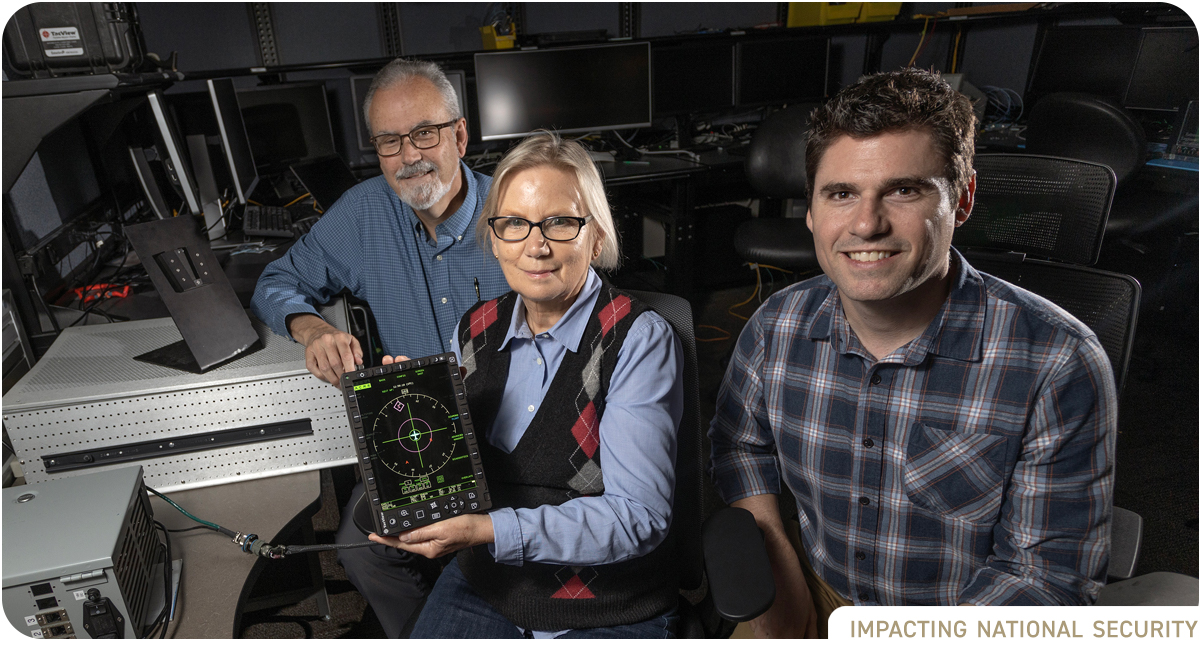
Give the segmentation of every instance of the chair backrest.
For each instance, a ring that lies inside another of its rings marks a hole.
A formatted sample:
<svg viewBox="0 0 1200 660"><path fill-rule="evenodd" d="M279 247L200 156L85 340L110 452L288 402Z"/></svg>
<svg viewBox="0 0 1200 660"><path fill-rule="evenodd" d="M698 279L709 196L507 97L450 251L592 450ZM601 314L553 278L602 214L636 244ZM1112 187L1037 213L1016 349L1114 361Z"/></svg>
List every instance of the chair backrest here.
<svg viewBox="0 0 1200 660"><path fill-rule="evenodd" d="M1086 325L1096 334L1108 357L1113 370L1118 394L1123 386L1132 350L1140 303L1141 287L1138 281L1131 276L1079 266L1031 259L1020 261L986 255L972 254L966 258L977 269L1014 284L1054 302Z"/></svg>
<svg viewBox="0 0 1200 660"><path fill-rule="evenodd" d="M1026 148L1028 153L1059 156L1106 164L1115 172L1118 182L1123 183L1144 164L1147 150L1146 137L1140 123L1134 119L1115 101L1094 95L1076 92L1057 92L1041 98L1031 111L1027 121Z"/></svg>
<svg viewBox="0 0 1200 660"><path fill-rule="evenodd" d="M697 354L692 309L687 300L670 294L645 291L626 291L658 313L670 323L679 337L684 351L684 408L678 435L676 465L676 483L673 508L672 532L675 536L676 554L680 559L679 565L681 589L686 590L698 589L702 584L704 567L702 553L701 528L706 515L703 492L705 460L700 415Z"/></svg>
<svg viewBox="0 0 1200 660"><path fill-rule="evenodd" d="M1017 154L978 154L974 162L977 178L974 209L966 223L955 231L953 242L958 247L981 248L1016 252L1047 259L1085 265L1095 264L1098 258L1117 180L1111 168L1105 165L1066 158Z"/></svg>
<svg viewBox="0 0 1200 660"><path fill-rule="evenodd" d="M744 165L745 174L750 185L760 194L770 198L789 199L800 199L806 196L805 148L808 128L808 117L813 105L793 105L766 117L758 126L747 149Z"/></svg>

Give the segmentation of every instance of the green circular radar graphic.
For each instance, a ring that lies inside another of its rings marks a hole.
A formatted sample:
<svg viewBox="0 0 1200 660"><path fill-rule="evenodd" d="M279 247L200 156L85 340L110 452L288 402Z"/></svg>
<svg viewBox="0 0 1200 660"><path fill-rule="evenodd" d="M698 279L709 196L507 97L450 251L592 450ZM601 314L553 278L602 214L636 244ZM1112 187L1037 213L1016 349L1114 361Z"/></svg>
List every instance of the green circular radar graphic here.
<svg viewBox="0 0 1200 660"><path fill-rule="evenodd" d="M424 394L415 393L399 395L385 404L373 425L372 436L377 461L398 475L409 478L417 478L438 472L452 459L455 443L454 437L460 434L458 419L435 398Z"/></svg>

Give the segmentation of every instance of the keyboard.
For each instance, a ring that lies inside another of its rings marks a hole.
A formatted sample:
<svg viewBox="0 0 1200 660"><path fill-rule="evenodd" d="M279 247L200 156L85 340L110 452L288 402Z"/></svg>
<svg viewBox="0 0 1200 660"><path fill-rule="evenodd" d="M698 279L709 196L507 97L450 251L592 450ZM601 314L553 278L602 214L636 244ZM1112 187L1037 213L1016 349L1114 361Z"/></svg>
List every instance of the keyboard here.
<svg viewBox="0 0 1200 660"><path fill-rule="evenodd" d="M294 232L297 237L308 233L314 224L319 220L319 216L310 216L296 221L293 225Z"/></svg>
<svg viewBox="0 0 1200 660"><path fill-rule="evenodd" d="M243 220L243 234L248 237L253 236L291 238L295 235L292 228L293 222L292 216L288 209L281 207L247 205L244 211Z"/></svg>

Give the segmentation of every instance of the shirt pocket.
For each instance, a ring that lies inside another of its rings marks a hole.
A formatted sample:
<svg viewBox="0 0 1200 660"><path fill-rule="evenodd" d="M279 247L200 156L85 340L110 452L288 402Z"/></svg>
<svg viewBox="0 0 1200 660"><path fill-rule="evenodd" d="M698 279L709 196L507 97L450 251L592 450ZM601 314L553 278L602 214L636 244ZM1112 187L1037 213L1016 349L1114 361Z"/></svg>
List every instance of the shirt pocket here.
<svg viewBox="0 0 1200 660"><path fill-rule="evenodd" d="M903 482L906 495L915 506L941 516L976 524L992 521L996 518L1002 501L1007 445L1007 436L978 433L962 433L934 428L919 423L914 425L908 440L903 471Z"/></svg>

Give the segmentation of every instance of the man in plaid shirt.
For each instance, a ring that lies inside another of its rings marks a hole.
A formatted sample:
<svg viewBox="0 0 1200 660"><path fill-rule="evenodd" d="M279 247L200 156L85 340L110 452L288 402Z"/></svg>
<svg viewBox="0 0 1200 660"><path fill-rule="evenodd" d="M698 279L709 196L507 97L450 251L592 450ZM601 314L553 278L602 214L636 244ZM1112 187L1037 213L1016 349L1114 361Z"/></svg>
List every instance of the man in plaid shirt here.
<svg viewBox="0 0 1200 660"><path fill-rule="evenodd" d="M950 245L953 231L968 219L974 200L974 119L969 101L931 72L909 69L864 77L813 113L806 155L809 198L808 220L824 275L775 293L743 329L721 388L711 429L714 480L727 503L750 510L765 533L778 591L774 606L751 624L759 637L815 637L831 610L842 605L1090 604L1096 599L1107 568L1116 428L1116 399L1112 369L1093 331L1047 300L976 270ZM795 498L799 526L784 526L776 504L779 492Z"/></svg>

